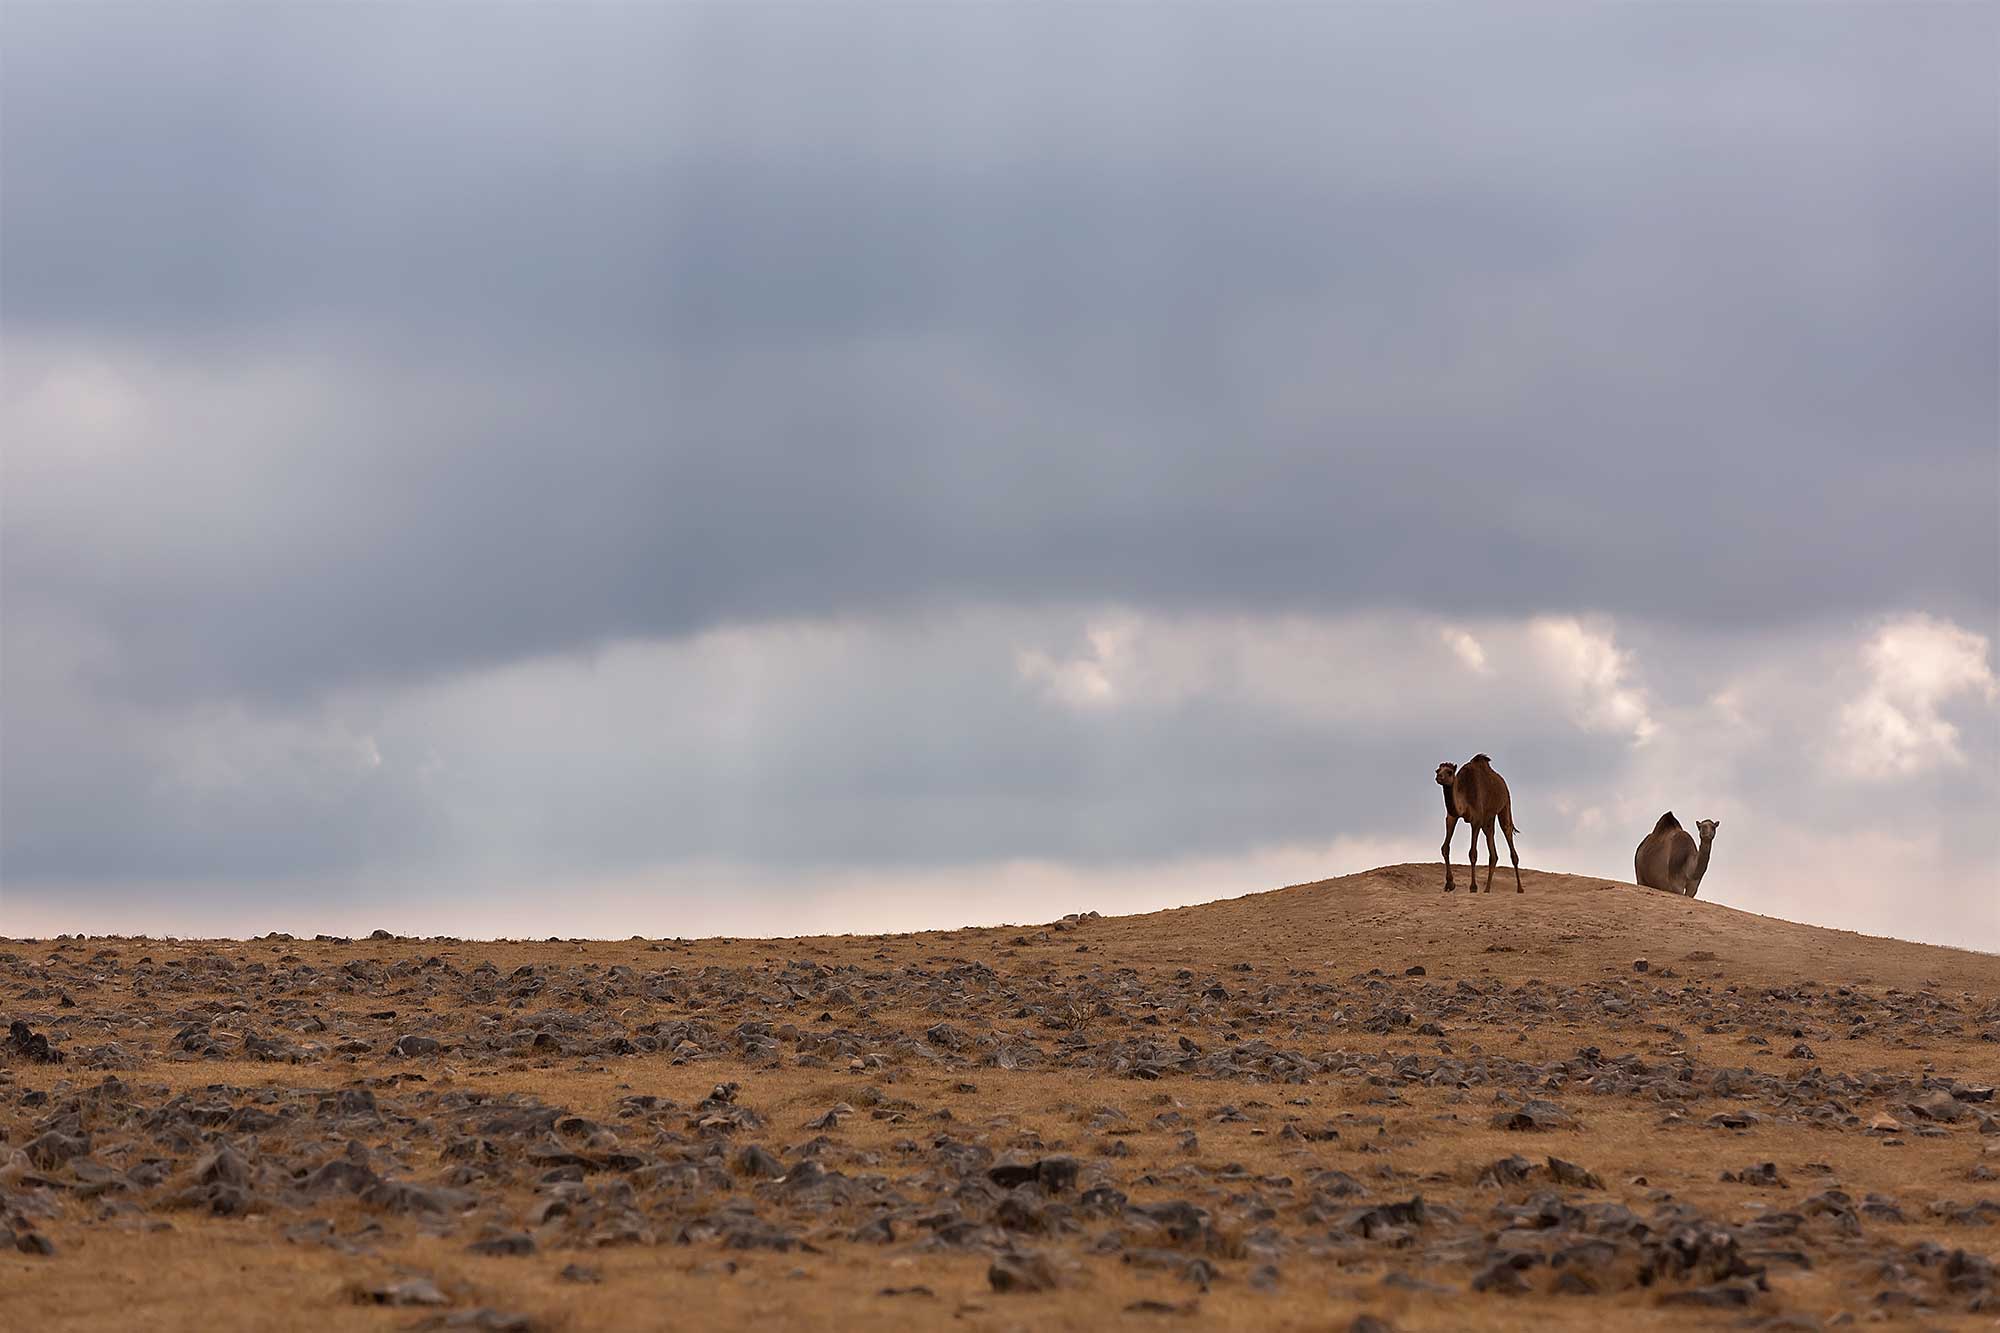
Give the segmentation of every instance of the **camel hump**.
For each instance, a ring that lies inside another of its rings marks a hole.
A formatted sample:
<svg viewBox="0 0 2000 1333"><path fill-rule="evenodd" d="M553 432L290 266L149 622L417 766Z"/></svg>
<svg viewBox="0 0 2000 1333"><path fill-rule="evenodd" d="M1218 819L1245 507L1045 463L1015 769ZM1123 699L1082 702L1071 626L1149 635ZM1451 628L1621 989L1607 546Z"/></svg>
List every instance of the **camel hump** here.
<svg viewBox="0 0 2000 1333"><path fill-rule="evenodd" d="M1668 811L1661 816L1654 829L1655 834L1672 829L1678 829L1682 827L1672 812Z"/></svg>
<svg viewBox="0 0 2000 1333"><path fill-rule="evenodd" d="M1475 755L1469 762L1473 764L1481 764L1490 765L1491 761L1490 756L1483 753Z"/></svg>

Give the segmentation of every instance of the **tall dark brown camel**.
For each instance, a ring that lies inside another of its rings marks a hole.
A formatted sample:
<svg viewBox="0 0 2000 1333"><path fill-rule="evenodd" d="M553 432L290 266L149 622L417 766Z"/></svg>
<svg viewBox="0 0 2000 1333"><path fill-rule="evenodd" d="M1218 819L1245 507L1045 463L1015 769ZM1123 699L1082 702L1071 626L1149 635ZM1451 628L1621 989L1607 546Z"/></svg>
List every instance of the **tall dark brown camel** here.
<svg viewBox="0 0 2000 1333"><path fill-rule="evenodd" d="M1435 779L1443 790L1446 819L1445 838L1441 849L1446 871L1445 892L1455 891L1451 860L1451 841L1457 822L1463 818L1473 830L1468 851L1470 892L1477 893L1476 857L1479 835L1484 831L1489 852L1489 871L1486 888L1490 894L1498 859L1494 836L1496 821L1506 837L1519 893L1523 892L1515 843L1516 828L1511 811L1511 796L1505 780L1492 768L1489 755L1477 754L1462 767L1447 762L1439 764Z"/></svg>

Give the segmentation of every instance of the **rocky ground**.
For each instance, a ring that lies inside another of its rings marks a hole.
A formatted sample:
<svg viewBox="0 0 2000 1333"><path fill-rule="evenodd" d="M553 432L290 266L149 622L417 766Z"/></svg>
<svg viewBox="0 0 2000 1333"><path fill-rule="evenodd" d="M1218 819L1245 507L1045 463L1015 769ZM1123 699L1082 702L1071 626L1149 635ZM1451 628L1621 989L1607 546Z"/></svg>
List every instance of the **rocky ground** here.
<svg viewBox="0 0 2000 1333"><path fill-rule="evenodd" d="M2000 959L1802 927L1591 879L1528 873L1528 894L1440 895L1437 867L1409 866L1152 916L912 935L763 941L481 942L393 937L190 941L112 938L0 942L0 1326L592 1329L760 1320L820 1326L1100 1327L1194 1321L1256 1328L1827 1327L1884 1321L1949 1328L2000 1324Z"/></svg>

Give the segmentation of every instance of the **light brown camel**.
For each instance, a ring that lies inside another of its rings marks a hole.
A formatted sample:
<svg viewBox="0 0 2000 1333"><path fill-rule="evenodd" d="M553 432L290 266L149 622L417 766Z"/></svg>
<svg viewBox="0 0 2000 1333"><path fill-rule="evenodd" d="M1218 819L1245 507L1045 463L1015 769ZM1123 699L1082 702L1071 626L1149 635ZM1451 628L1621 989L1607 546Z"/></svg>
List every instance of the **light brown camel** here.
<svg viewBox="0 0 2000 1333"><path fill-rule="evenodd" d="M1700 836L1699 848L1670 810L1659 819L1654 830L1638 846L1635 853L1635 880L1639 885L1691 898L1696 895L1710 861L1712 845L1720 821L1699 819L1697 826Z"/></svg>
<svg viewBox="0 0 2000 1333"><path fill-rule="evenodd" d="M1511 796L1505 780L1491 767L1490 757L1482 753L1474 756L1464 767L1442 762L1436 770L1436 780L1443 790L1446 818L1445 838L1441 849L1446 869L1445 892L1455 891L1451 860L1451 841L1457 821L1464 819L1473 830L1468 851L1472 893L1477 893L1476 856L1479 834L1484 831L1489 852L1489 871L1486 888L1490 894L1498 857L1493 833L1496 821L1506 837L1517 883L1517 893L1523 892L1515 843L1516 828L1511 811Z"/></svg>

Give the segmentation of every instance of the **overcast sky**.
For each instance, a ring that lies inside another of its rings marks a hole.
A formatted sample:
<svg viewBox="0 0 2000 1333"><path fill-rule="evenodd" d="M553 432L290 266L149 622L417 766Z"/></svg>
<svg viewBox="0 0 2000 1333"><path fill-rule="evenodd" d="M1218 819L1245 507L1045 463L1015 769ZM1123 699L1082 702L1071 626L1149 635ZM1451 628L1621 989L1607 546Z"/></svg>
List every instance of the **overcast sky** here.
<svg viewBox="0 0 2000 1333"><path fill-rule="evenodd" d="M1388 6L9 4L0 27L0 481L0 933L369 930L610 935L902 928L1194 902L1438 853L1437 762L1488 750L1512 785L1527 865L1620 877L1661 810L1723 822L1703 897L1820 924L2000 950L2000 92L2000 12L1988 5Z"/></svg>

